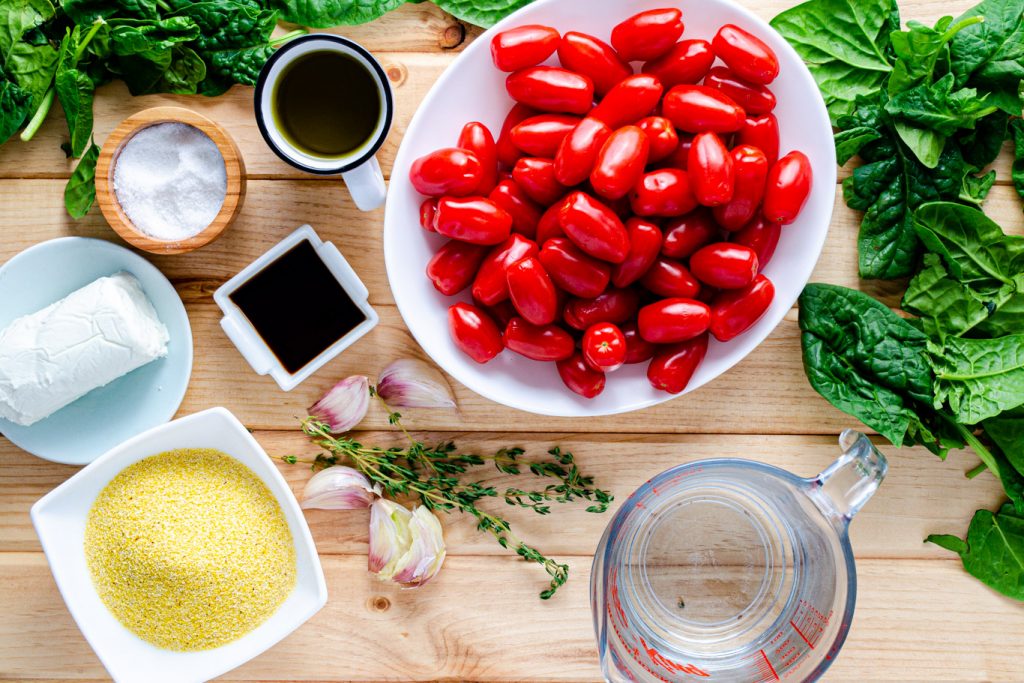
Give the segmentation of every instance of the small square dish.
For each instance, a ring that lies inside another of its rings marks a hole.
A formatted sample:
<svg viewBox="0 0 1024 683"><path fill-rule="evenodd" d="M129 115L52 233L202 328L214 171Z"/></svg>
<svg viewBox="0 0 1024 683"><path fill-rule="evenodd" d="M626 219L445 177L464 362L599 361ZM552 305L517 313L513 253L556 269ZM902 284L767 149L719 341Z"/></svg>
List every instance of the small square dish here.
<svg viewBox="0 0 1024 683"><path fill-rule="evenodd" d="M230 412L218 406L151 429L116 446L38 501L31 509L31 517L59 589L73 618L112 678L117 682L180 683L210 680L246 662L283 639L322 608L327 598L325 579L308 526L291 489L260 445ZM123 469L145 458L167 451L188 448L218 449L244 465L264 483L281 507L295 546L296 585L275 612L253 630L234 641L212 649L196 651L174 651L155 647L125 628L106 607L93 585L84 546L87 515L98 495Z"/></svg>
<svg viewBox="0 0 1024 683"><path fill-rule="evenodd" d="M224 313L221 328L257 374L271 376L283 391L290 391L372 329L380 319L368 302L369 291L334 244L322 241L310 225L302 225L215 291L214 300Z"/></svg>

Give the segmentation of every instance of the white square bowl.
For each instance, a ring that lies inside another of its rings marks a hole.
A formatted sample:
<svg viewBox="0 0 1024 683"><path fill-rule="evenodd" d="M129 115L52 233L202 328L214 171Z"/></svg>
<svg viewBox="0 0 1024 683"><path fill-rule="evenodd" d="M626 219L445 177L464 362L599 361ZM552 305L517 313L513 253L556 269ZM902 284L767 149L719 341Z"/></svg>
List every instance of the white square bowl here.
<svg viewBox="0 0 1024 683"><path fill-rule="evenodd" d="M267 454L241 423L223 407L209 409L151 429L113 448L34 504L31 517L59 589L77 625L113 679L118 682L177 683L205 681L233 669L271 647L313 616L326 603L327 593L322 569L307 523L290 488ZM237 640L215 649L191 652L176 652L156 647L127 630L103 604L92 583L83 548L87 514L100 491L123 469L146 457L179 448L208 448L220 450L244 464L264 482L282 508L294 541L297 567L295 588L277 610L256 629Z"/></svg>

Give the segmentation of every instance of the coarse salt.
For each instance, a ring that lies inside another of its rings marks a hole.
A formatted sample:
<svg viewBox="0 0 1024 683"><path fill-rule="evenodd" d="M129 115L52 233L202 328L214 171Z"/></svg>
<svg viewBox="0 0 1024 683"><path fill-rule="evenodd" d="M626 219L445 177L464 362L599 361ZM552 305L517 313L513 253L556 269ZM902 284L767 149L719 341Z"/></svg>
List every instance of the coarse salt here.
<svg viewBox="0 0 1024 683"><path fill-rule="evenodd" d="M132 136L120 151L114 166L114 192L121 207L136 229L155 239L173 241L189 238L199 233L213 221L224 203L227 182L224 159L215 143L202 131L188 124L170 122L151 125Z"/></svg>

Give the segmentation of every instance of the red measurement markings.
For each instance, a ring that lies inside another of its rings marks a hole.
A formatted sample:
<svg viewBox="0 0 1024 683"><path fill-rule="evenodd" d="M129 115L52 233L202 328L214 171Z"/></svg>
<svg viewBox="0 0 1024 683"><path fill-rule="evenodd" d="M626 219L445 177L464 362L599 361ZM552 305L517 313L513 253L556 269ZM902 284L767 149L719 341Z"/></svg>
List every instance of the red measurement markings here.
<svg viewBox="0 0 1024 683"><path fill-rule="evenodd" d="M796 632L813 651L814 645L804 634L794 622L790 620L790 624Z"/></svg>
<svg viewBox="0 0 1024 683"><path fill-rule="evenodd" d="M768 658L763 648L760 652L762 656L765 663L771 672L773 676L775 681L781 680L778 675L775 669Z"/></svg>

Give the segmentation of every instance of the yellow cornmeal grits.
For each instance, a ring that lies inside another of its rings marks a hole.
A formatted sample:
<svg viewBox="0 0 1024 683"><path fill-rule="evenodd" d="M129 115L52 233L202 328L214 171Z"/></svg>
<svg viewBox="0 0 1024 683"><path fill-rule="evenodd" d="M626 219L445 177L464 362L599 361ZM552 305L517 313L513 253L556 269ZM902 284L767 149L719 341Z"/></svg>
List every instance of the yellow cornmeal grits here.
<svg viewBox="0 0 1024 683"><path fill-rule="evenodd" d="M282 510L265 484L244 465L214 449L184 449L165 452L143 459L120 472L99 494L88 515L85 536L85 553L94 585L103 601L120 622L144 640L169 650L188 651L214 648L234 640L254 629L277 609L295 586L296 564L292 538Z"/></svg>

